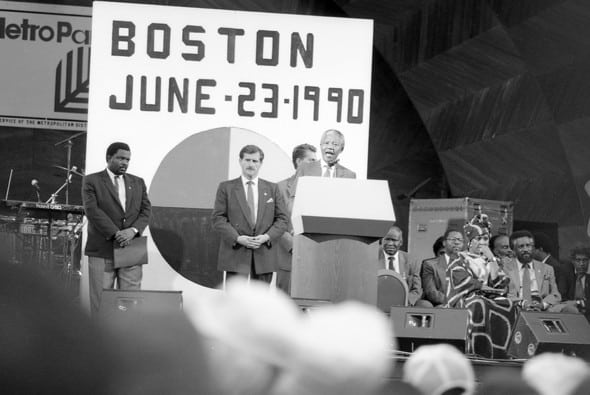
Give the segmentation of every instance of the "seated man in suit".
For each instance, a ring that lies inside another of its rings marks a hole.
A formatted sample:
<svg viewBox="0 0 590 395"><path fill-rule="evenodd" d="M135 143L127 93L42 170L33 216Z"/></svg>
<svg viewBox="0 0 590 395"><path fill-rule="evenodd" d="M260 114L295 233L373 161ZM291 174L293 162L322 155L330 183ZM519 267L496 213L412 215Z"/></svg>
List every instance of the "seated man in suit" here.
<svg viewBox="0 0 590 395"><path fill-rule="evenodd" d="M264 158L264 153L260 148L254 145L246 145L239 152L239 163L242 169L242 174L238 178L220 183L217 192L212 215L213 228L221 236L218 258L218 270L226 272L227 277L239 275L270 283L272 278L272 273L276 271L277 253L273 243L279 239L287 229L287 217L282 197L276 184L259 178L258 174Z"/></svg>
<svg viewBox="0 0 590 395"><path fill-rule="evenodd" d="M590 316L590 308L587 307L590 300L590 274L588 274L588 270L590 259L590 253L589 249L577 247L572 250L571 257L572 263L575 268L573 285L567 294L562 295L564 301L563 303L564 307L562 312L580 313L585 314L588 319Z"/></svg>
<svg viewBox="0 0 590 395"><path fill-rule="evenodd" d="M569 299L568 295L574 291L575 283L575 271L571 261L561 262L554 257L554 249L552 241L547 234L540 232L533 233L535 241L535 247L533 251L533 258L553 267L555 275L557 286L563 300Z"/></svg>
<svg viewBox="0 0 590 395"><path fill-rule="evenodd" d="M434 306L444 305L447 301L446 296L447 285L446 272L449 262L453 259L457 257L459 252L463 250L464 242L463 236L460 231L453 229L449 229L445 232L443 242L445 253L435 258L425 260L422 264L421 275L422 285L424 292L423 298Z"/></svg>
<svg viewBox="0 0 590 395"><path fill-rule="evenodd" d="M516 301L520 301L523 309L530 310L558 312L564 308L558 305L561 300L561 296L558 290L553 268L549 265L533 259L534 237L529 231L522 230L511 233L509 241L515 255L514 259L504 266L504 270L510 279L508 286L508 298Z"/></svg>
<svg viewBox="0 0 590 395"><path fill-rule="evenodd" d="M399 250L403 243L403 234L401 229L396 226L392 226L382 240L382 247L380 251L380 267L397 272L406 282L408 286L408 304L412 306L424 306L427 302L422 300L422 288L420 274L420 263L409 255L407 252ZM429 303L427 307L431 307Z"/></svg>
<svg viewBox="0 0 590 395"><path fill-rule="evenodd" d="M356 178L356 174L352 171L341 165L338 158L344 149L345 143L344 135L340 131L333 129L328 129L322 135L320 144L322 160L302 164L297 170L296 177L305 176L318 176L334 178Z"/></svg>

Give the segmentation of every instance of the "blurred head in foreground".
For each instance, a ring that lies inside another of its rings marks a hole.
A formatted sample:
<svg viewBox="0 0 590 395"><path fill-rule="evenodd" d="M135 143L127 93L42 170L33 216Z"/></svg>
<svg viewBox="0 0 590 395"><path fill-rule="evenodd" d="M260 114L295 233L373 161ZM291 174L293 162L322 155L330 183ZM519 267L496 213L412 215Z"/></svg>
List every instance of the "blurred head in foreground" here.
<svg viewBox="0 0 590 395"><path fill-rule="evenodd" d="M31 264L8 265L0 264L0 392L14 394L106 394L110 395L203 394L221 394L212 383L201 337L183 314L132 314L122 313L112 316L110 322L99 325L85 314L70 296L63 292L63 285L53 276L39 272L40 268Z"/></svg>
<svg viewBox="0 0 590 395"><path fill-rule="evenodd" d="M531 386L537 390L542 395L568 395L573 394L576 389L583 380L587 379L590 373L590 369L587 363L580 359L568 356L558 353L544 353L533 357L525 363L522 372L523 379Z"/></svg>
<svg viewBox="0 0 590 395"><path fill-rule="evenodd" d="M413 385L420 390L423 395L457 395L461 394L465 395L469 395L473 394L475 383L474 371L468 359L459 351L453 346L446 344L437 344L433 345L425 345L418 348L405 363L403 370L403 380Z"/></svg>
<svg viewBox="0 0 590 395"><path fill-rule="evenodd" d="M374 307L355 302L350 302L322 307L303 315L292 300L281 293L270 293L267 285L252 281L248 284L244 279L235 278L227 282L225 293L217 293L200 306L200 317L195 323L207 341L212 370L223 393L242 394L291 394L354 395L375 393L382 385L391 365L389 354L393 335L387 318Z"/></svg>

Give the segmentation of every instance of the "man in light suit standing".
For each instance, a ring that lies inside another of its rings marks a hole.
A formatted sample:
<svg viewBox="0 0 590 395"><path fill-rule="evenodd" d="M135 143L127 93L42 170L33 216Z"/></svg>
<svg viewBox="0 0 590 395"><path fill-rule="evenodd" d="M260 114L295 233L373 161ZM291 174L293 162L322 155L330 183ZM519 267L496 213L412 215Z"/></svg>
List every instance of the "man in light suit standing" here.
<svg viewBox="0 0 590 395"><path fill-rule="evenodd" d="M292 263L293 229L290 219L293 207L293 201L292 197L296 182L296 173L290 177L278 183L278 187L281 193L286 206L288 220L288 231L284 233L280 239L279 246L279 253L277 277L277 287L290 295L290 283ZM302 164L316 161L316 149L313 145L307 144L300 144L293 149L292 156L292 161L296 171Z"/></svg>
<svg viewBox="0 0 590 395"><path fill-rule="evenodd" d="M239 162L243 172L238 178L220 183L217 192L212 215L212 221L214 229L221 237L218 258L218 270L226 271L226 277L241 275L269 283L272 278L272 273L276 271L277 249L273 245L283 234L287 229L287 217L282 197L276 184L259 178L258 174L264 158L264 153L260 148L254 145L247 145L242 148L239 154Z"/></svg>
<svg viewBox="0 0 590 395"><path fill-rule="evenodd" d="M403 232L398 226L391 226L387 233L381 241L382 247L380 251L380 268L396 271L405 280L408 286L408 303L410 306L419 305L417 306L431 307L431 303L424 304L425 301L421 300L423 291L420 274L421 264L406 252L401 250L403 242Z"/></svg>
<svg viewBox="0 0 590 395"><path fill-rule="evenodd" d="M322 134L320 145L322 157L320 161L316 161L304 164L297 169L296 176L318 176L334 178L357 178L354 172L339 164L338 157L344 149L345 141L343 134L339 131L334 129L329 129Z"/></svg>
<svg viewBox="0 0 590 395"><path fill-rule="evenodd" d="M537 310L555 312L563 310L560 304L561 296L558 290L556 282L553 268L549 265L533 259L534 237L529 231L521 230L512 233L509 239L510 245L515 254L515 258L510 262L505 265L504 270L510 279L508 287L508 298L515 300L521 301L523 309L528 310Z"/></svg>
<svg viewBox="0 0 590 395"><path fill-rule="evenodd" d="M108 147L106 153L107 169L84 177L82 189L83 204L88 223L88 236L84 253L89 257L89 282L91 310L94 314L98 311L103 288L114 288L116 280L118 290L135 290L141 288L142 272L142 265L118 268L114 268L113 255L114 243L124 247L129 245L132 239L140 235L148 224L151 212L151 204L148 198L144 179L127 173L127 169L130 159L130 148L126 143L116 142Z"/></svg>

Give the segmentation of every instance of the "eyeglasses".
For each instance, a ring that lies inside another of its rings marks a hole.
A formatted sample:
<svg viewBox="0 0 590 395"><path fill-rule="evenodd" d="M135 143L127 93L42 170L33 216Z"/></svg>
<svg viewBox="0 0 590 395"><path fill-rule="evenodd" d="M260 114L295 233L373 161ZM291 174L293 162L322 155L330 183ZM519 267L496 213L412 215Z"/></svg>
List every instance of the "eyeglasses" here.
<svg viewBox="0 0 590 395"><path fill-rule="evenodd" d="M458 242L462 243L464 241L463 238L448 238L445 240L452 242Z"/></svg>

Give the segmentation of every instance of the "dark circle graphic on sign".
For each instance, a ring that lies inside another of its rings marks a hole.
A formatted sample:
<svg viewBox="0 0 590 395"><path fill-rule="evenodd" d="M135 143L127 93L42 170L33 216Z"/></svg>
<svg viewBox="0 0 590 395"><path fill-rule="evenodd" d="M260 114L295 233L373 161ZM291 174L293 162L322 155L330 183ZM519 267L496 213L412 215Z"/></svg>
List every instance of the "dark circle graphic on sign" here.
<svg viewBox="0 0 590 395"><path fill-rule="evenodd" d="M222 282L222 272L217 270L217 258L219 238L212 228L211 217L216 191L220 182L240 176L239 159L239 151L244 145L251 144L260 146L266 155L259 176L274 182L280 180L269 176L269 172L284 175L286 171L293 173L289 157L276 144L260 134L245 129L229 127L223 127L193 134L174 147L163 159L154 175L149 190L149 194L152 205L152 216L150 222L150 233L161 255L176 272L199 285L214 288Z"/></svg>

